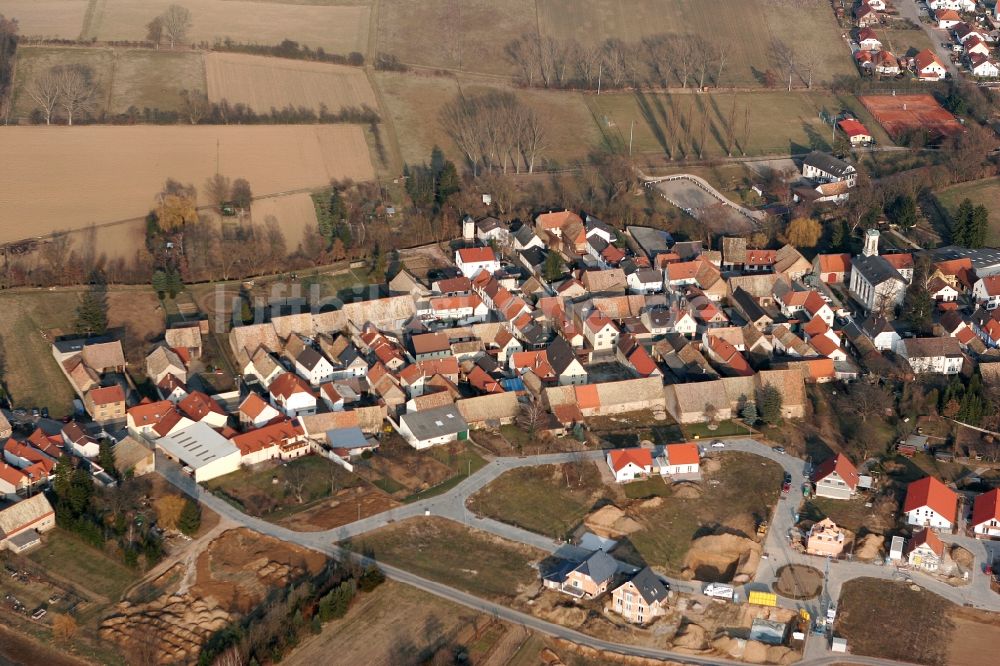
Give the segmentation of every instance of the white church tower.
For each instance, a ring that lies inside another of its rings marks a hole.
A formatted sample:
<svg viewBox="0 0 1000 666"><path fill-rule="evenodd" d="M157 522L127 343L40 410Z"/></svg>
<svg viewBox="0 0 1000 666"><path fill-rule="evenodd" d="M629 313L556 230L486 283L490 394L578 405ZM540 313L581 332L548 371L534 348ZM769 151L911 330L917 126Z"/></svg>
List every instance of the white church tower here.
<svg viewBox="0 0 1000 666"><path fill-rule="evenodd" d="M879 238L880 234L877 229L869 229L866 233L864 246L862 254L866 257L877 256L879 255Z"/></svg>
<svg viewBox="0 0 1000 666"><path fill-rule="evenodd" d="M474 240L476 232L475 221L470 215L466 214L462 220L463 239L468 242Z"/></svg>

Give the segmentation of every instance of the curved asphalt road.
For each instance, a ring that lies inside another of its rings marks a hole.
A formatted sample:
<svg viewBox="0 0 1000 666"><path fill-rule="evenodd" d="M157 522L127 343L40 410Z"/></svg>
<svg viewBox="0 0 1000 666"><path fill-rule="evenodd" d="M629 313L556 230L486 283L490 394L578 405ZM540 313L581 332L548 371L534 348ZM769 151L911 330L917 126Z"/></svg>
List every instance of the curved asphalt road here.
<svg viewBox="0 0 1000 666"><path fill-rule="evenodd" d="M198 485L176 465L157 454L156 471L181 490L218 513L243 526L269 536L322 552L336 559L352 559L366 563L372 562L335 544L396 522L426 514L440 516L550 552L574 547L492 519L478 517L467 509L466 502L469 497L504 473L516 468L588 460L602 460L606 454L601 449L580 452L497 458L444 494L397 508L334 529L317 532L297 532L247 515ZM717 657L697 656L641 646L608 642L474 596L381 562L376 562L388 577L468 607L524 626L544 634L594 648L628 655L672 660L680 663L713 665L746 663ZM806 481L806 466L802 460L779 453L753 439L731 439L725 441L725 447L714 451L744 451L778 462L792 478L792 491L777 504L764 545L770 559L762 560L754 581L743 588L745 593L753 589L770 589L775 570L787 562L815 565L822 560L791 550L787 536L793 526L802 484ZM986 576L975 576L970 586L955 588L927 576L911 573L913 581L958 604L969 604L989 610L1000 610L1000 598L991 591ZM858 577L872 577L898 580L902 576L893 568L857 562L838 561L831 566L828 582L829 598L837 599L843 582ZM812 666L849 662L868 666L895 666L903 662L851 655L830 655L821 638L813 637L807 643L807 652L801 664ZM820 614L819 601L795 602L778 597L781 606L788 608L806 607L815 616ZM684 592L699 592L699 583L670 579L673 589ZM967 549L982 544L970 539L962 542Z"/></svg>

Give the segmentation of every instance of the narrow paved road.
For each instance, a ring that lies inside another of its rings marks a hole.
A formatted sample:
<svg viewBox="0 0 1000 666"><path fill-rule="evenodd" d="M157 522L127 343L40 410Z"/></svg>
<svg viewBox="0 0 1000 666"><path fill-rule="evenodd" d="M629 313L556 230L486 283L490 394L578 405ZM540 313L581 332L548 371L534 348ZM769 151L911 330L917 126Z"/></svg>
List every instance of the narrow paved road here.
<svg viewBox="0 0 1000 666"><path fill-rule="evenodd" d="M260 533L324 553L336 559L370 560L342 548L336 544L396 522L426 514L444 517L554 554L561 549L572 554L576 547L494 520L477 516L465 506L469 497L504 473L517 468L605 458L605 451L594 451L496 458L447 493L322 532L297 532L245 514L199 486L175 464L157 454L156 471L176 487L233 522ZM769 589L778 568L786 563L800 563L823 569L824 560L792 550L788 540L808 471L803 460L777 452L754 439L727 439L723 448L711 450L721 452L742 451L778 462L792 478L792 492L778 501L764 546L769 558L761 561L754 581L743 588L743 595L754 589ZM637 656L671 659L684 664L735 664L743 662L708 657L695 657L670 651L603 641L471 595L380 562L379 566L392 578L463 605L520 624L540 632L593 648ZM988 577L978 568L969 585L956 588L915 571L905 574L914 582L958 604L967 604L992 611L1000 611L1000 596L990 591ZM827 586L830 599L838 599L844 582L861 576L901 581L905 576L894 568L858 562L832 561ZM845 657L831 655L823 637L810 636L802 664L818 666L843 662ZM965 537L941 535L945 541L959 543L976 555L977 565L989 557L992 544ZM790 609L807 608L814 617L825 611L822 599L795 601L779 597L779 605ZM870 666L891 666L902 662L850 655L849 662ZM681 592L700 592L700 583L693 581L670 580L672 587Z"/></svg>
<svg viewBox="0 0 1000 666"><path fill-rule="evenodd" d="M953 77L957 78L959 74L958 68L951 60L951 52L942 46L942 42L951 42L948 31L937 29L936 24L924 23L921 19L918 9L918 2L922 7L924 3L920 0L898 0L895 4L901 16L918 25L927 35L932 45L932 49Z"/></svg>

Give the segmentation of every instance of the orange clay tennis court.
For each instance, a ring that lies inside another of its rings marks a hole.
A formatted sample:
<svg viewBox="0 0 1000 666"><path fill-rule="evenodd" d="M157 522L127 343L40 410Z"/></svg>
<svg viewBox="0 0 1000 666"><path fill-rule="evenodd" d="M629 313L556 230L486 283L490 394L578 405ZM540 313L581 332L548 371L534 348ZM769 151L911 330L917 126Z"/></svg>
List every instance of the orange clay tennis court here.
<svg viewBox="0 0 1000 666"><path fill-rule="evenodd" d="M861 101L894 140L916 130L926 130L930 136L953 136L962 132L963 128L956 118L946 110L929 94L913 94L909 95L884 95L858 96Z"/></svg>

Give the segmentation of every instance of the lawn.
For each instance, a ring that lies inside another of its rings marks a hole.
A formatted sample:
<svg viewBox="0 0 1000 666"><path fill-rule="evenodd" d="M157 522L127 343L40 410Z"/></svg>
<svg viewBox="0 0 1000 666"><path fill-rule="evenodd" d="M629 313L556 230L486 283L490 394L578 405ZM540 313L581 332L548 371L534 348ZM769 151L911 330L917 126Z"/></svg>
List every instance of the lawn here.
<svg viewBox="0 0 1000 666"><path fill-rule="evenodd" d="M309 508L317 502L327 498L336 490L354 487L362 483L361 479L325 458L317 455L309 455L283 463L271 461L249 468L242 468L235 472L204 483L207 488L249 514L275 522Z"/></svg>
<svg viewBox="0 0 1000 666"><path fill-rule="evenodd" d="M355 470L358 474L399 501L410 502L432 497L446 492L486 464L478 449L469 441L451 443L435 447L425 451L416 451L398 435L393 434L382 437L378 454L367 460L359 461Z"/></svg>
<svg viewBox="0 0 1000 666"><path fill-rule="evenodd" d="M597 504L609 496L609 488L603 483L601 475L594 462L577 462L564 464L520 468L505 473L470 498L467 504L472 511L537 533L558 538L566 538Z"/></svg>
<svg viewBox="0 0 1000 666"><path fill-rule="evenodd" d="M8 292L0 296L0 308L6 315L0 319L0 348L4 362L2 381L15 407L47 406L54 418L72 413L72 401L75 396L67 380L52 356L50 342L45 336L51 328L69 332L73 322L74 312L78 302L76 293L65 291L51 292Z"/></svg>
<svg viewBox="0 0 1000 666"><path fill-rule="evenodd" d="M878 36L885 48L898 57L911 57L920 51L932 47L932 43L926 32L919 28L910 30L906 29L888 29L879 27L877 31Z"/></svg>
<svg viewBox="0 0 1000 666"><path fill-rule="evenodd" d="M980 180L964 183L941 190L937 192L937 198L942 205L951 215L955 214L962 201L967 198L971 200L974 205L985 205L989 211L989 229L985 245L995 247L1000 245L1000 209L995 205L1000 198L1000 178L989 178Z"/></svg>
<svg viewBox="0 0 1000 666"><path fill-rule="evenodd" d="M43 545L29 552L27 558L51 571L59 578L76 584L93 595L100 595L116 601L129 586L140 577L139 573L110 558L101 551L88 545L69 532L57 528L43 535Z"/></svg>
<svg viewBox="0 0 1000 666"><path fill-rule="evenodd" d="M953 605L941 597L924 590L914 591L905 584L867 578L846 581L841 592L834 634L846 638L853 654L939 666L948 663L947 652L950 633L954 625L948 615Z"/></svg>
<svg viewBox="0 0 1000 666"><path fill-rule="evenodd" d="M663 568L667 573L677 575L683 568L683 561L693 539L735 521L745 524L763 519L769 520L780 491L782 468L776 463L751 454L733 452L718 456L722 466L716 471L703 471L703 496L684 500L671 494L652 506L641 507L634 516L644 528L630 535L630 539L637 552L649 565Z"/></svg>
<svg viewBox="0 0 1000 666"><path fill-rule="evenodd" d="M594 435L616 447L637 446L643 439L658 444L663 444L681 441L685 438L680 428L668 417L664 420L657 420L651 411L639 411L621 414L614 416L591 417L587 418L587 426Z"/></svg>
<svg viewBox="0 0 1000 666"><path fill-rule="evenodd" d="M109 111L114 114L125 113L132 105L141 111L146 108L168 111L178 111L182 109L183 101L180 95L181 90L197 91L202 93L206 92L205 64L202 53L120 49L115 51L115 66Z"/></svg>
<svg viewBox="0 0 1000 666"><path fill-rule="evenodd" d="M542 551L516 543L437 517L426 518L420 517L389 526L365 535L346 545L388 564L402 568L418 575L459 588L468 593L496 601L509 601L518 594L519 588L536 582L538 574L533 565L547 556Z"/></svg>
<svg viewBox="0 0 1000 666"><path fill-rule="evenodd" d="M413 502L439 495L449 491L461 482L479 470L488 463L471 445L467 444L456 447L435 447L428 452L431 457L446 465L453 471L454 475L435 485L406 497L404 502Z"/></svg>
<svg viewBox="0 0 1000 666"><path fill-rule="evenodd" d="M442 107L457 97L460 92L467 95L494 90L512 92L539 115L546 139L543 157L547 162L566 164L586 159L591 151L600 144L601 136L594 122L583 95L579 93L515 89L491 86L481 79L459 79L448 77L379 72L375 78L394 126L399 142L403 160L411 164L418 164L427 161L434 146L440 146L447 156L461 166L463 157L439 120Z"/></svg>
<svg viewBox="0 0 1000 666"><path fill-rule="evenodd" d="M13 100L12 109L13 116L27 122L29 115L38 105L28 94L26 88L33 79L55 66L84 66L91 70L96 91L95 116L106 109L110 93L109 89L114 76L114 67L115 55L113 49L102 47L77 47L23 46L18 48L15 78L12 95Z"/></svg>
<svg viewBox="0 0 1000 666"><path fill-rule="evenodd" d="M633 152L638 153L657 153L678 158L699 156L704 135L704 157L727 156L728 137L726 129L734 119L735 156L742 151L749 155L804 153L814 149L829 150L832 144L831 126L820 118L821 111L833 116L843 109L851 109L865 124L881 145L892 145L887 135L853 96L817 92L807 93L775 91L746 94L710 93L702 95L657 93L618 93L586 96L607 145L628 147L630 129L633 133ZM748 108L749 112L749 133L744 131Z"/></svg>

